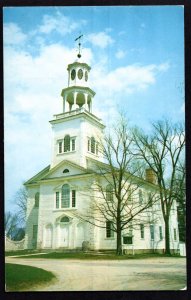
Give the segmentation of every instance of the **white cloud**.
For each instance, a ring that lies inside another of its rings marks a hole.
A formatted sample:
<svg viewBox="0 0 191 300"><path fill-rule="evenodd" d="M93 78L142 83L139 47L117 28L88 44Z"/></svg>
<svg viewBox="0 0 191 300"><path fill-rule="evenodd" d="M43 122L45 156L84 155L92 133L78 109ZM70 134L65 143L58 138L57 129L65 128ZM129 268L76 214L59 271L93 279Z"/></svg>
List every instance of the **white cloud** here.
<svg viewBox="0 0 191 300"><path fill-rule="evenodd" d="M57 12L55 16L49 15L44 15L42 22L42 23L39 27L39 32L44 34L48 34L54 31L60 33L58 34L64 35L68 33L70 33L79 28L79 24L83 25L87 22L84 20L80 20L77 22L74 21L57 11Z"/></svg>
<svg viewBox="0 0 191 300"><path fill-rule="evenodd" d="M96 95L93 104L93 112L99 117L103 119L104 123L108 125L110 123L117 118L117 113L120 109L125 110L128 106L127 102L129 98L129 96L132 101L132 97L135 93L135 97L141 97L142 91L146 92L149 87L155 84L157 80L157 77L165 70L161 70L160 65L155 64L151 65L129 65L119 68L117 68L109 72L108 72L105 64L100 62L92 66L91 76L92 88L96 91Z"/></svg>
<svg viewBox="0 0 191 300"><path fill-rule="evenodd" d="M114 41L109 35L104 32L100 32L98 33L90 34L87 36L87 40L93 44L95 46L97 46L103 49L107 47L109 45L113 43Z"/></svg>
<svg viewBox="0 0 191 300"><path fill-rule="evenodd" d="M164 62L166 63L163 63L158 66L158 70L161 71L167 71L168 70L170 66L169 62Z"/></svg>
<svg viewBox="0 0 191 300"><path fill-rule="evenodd" d="M116 55L116 58L120 59L125 57L126 53L126 52L122 50L119 50L117 51L115 57Z"/></svg>
<svg viewBox="0 0 191 300"><path fill-rule="evenodd" d="M129 65L124 67L118 68L106 74L103 74L103 70L101 70L102 74L100 76L96 75L93 81L96 86L97 90L102 90L106 93L109 93L109 96L122 92L123 94L127 93L131 93L148 88L148 87L156 82L157 73L167 71L160 65L152 65L148 65L144 66L138 65Z"/></svg>
<svg viewBox="0 0 191 300"><path fill-rule="evenodd" d="M4 44L15 45L19 45L21 43L25 42L27 38L27 35L23 33L17 24L13 23L5 23L3 33L4 33L3 38L4 36Z"/></svg>
<svg viewBox="0 0 191 300"><path fill-rule="evenodd" d="M66 70L68 62L73 61L76 54L74 49L72 50L63 46L56 44L54 44L46 47L42 47L40 52L38 56L34 57L28 53L14 50L9 48L5 48L4 66L4 70L5 84L8 92L11 92L9 87L12 86L12 89L16 89L17 93L14 93L12 100L16 97L19 88L24 89L24 93L29 91L37 94L45 93L59 96L59 92L63 86L67 85L67 72ZM92 58L92 54L90 50L85 48L83 51L83 57L87 62L91 63Z"/></svg>

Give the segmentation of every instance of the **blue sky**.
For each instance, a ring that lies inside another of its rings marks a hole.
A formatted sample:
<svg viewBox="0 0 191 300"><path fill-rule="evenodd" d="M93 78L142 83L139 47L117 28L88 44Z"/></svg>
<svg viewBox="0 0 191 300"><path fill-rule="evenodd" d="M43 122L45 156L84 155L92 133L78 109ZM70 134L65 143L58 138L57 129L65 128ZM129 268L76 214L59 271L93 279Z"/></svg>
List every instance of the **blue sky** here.
<svg viewBox="0 0 191 300"><path fill-rule="evenodd" d="M149 131L151 122L165 117L173 121L184 121L184 8L180 6L145 6L87 7L81 6L77 7L10 7L4 8L4 91L5 123L5 198L6 210L14 209L14 195L25 181L50 163L51 151L51 130L49 122L54 114L62 112L61 89L67 86L67 65L76 59L77 49L74 41L81 31L84 35L82 43L82 59L91 65L91 87L96 93L93 104L93 113L102 118L105 124L109 125L116 117L119 110L125 111L128 118L132 125L137 125Z"/></svg>

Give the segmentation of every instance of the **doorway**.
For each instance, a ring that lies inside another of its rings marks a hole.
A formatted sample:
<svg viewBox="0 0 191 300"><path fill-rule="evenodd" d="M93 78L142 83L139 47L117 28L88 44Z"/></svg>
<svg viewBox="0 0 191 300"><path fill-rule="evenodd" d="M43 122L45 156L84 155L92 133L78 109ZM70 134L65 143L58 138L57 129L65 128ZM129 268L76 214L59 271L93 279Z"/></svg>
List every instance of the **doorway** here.
<svg viewBox="0 0 191 300"><path fill-rule="evenodd" d="M60 246L61 247L68 247L69 245L69 225L67 224L60 224L60 235L59 239L60 243L59 242Z"/></svg>

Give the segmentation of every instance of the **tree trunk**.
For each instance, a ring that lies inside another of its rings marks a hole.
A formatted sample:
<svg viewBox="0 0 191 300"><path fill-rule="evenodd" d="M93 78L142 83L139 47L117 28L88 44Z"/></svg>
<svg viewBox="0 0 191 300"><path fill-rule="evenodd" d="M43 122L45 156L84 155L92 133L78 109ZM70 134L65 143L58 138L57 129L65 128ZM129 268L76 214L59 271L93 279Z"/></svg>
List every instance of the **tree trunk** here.
<svg viewBox="0 0 191 300"><path fill-rule="evenodd" d="M169 217L168 215L165 219L165 254L171 254L170 249L170 241L169 226Z"/></svg>
<svg viewBox="0 0 191 300"><path fill-rule="evenodd" d="M123 253L122 252L122 248L121 233L121 229L118 229L117 232L117 244L116 255L122 255Z"/></svg>

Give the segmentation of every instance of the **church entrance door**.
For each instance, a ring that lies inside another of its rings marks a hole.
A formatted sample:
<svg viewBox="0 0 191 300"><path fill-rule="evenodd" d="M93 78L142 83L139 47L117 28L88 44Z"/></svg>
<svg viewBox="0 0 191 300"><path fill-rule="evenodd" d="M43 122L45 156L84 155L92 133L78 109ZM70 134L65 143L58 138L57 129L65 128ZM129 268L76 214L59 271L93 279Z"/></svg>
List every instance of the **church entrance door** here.
<svg viewBox="0 0 191 300"><path fill-rule="evenodd" d="M63 224L64 225L60 225L60 247L68 247L69 245L69 225Z"/></svg>

